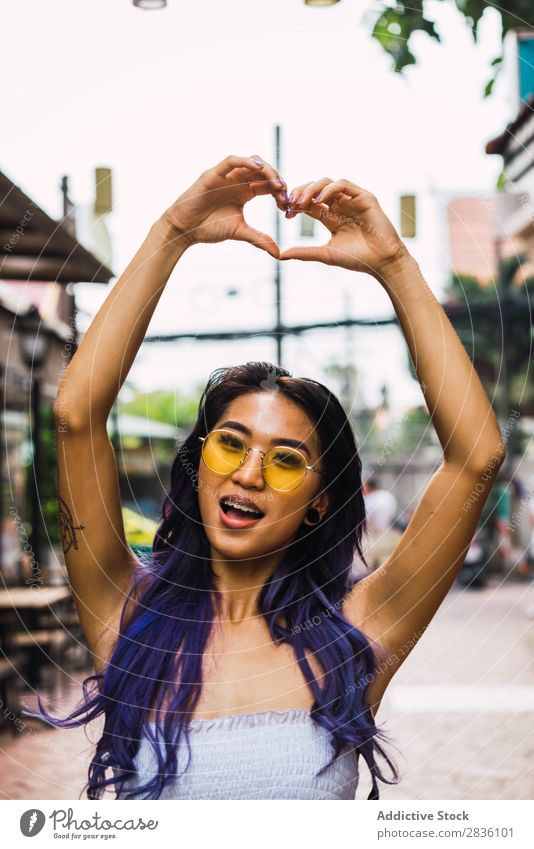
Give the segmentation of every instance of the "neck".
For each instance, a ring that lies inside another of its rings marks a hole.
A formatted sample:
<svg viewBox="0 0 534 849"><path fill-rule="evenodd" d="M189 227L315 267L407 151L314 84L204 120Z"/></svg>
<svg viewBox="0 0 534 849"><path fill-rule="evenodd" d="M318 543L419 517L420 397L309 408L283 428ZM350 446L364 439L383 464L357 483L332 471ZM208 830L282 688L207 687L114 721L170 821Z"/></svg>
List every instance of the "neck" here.
<svg viewBox="0 0 534 849"><path fill-rule="evenodd" d="M220 601L219 616L224 623L234 625L247 624L253 624L252 620L261 615L258 606L258 598L264 583L274 572L283 555L279 552L269 555L264 558L256 558L252 561L244 560L232 560L222 557L212 550L212 566L215 576L216 589L221 593Z"/></svg>

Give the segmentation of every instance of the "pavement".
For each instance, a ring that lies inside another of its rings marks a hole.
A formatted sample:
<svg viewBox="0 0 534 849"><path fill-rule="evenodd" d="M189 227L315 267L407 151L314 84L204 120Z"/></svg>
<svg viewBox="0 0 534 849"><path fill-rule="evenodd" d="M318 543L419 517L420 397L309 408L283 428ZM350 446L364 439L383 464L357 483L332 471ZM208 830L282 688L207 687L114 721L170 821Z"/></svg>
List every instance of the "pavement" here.
<svg viewBox="0 0 534 849"><path fill-rule="evenodd" d="M425 633L390 683L377 714L377 722L397 748L387 748L400 772L400 784L391 786L380 784L381 799L501 799L534 800L534 582L501 584L494 578L493 585L481 590L452 589ZM366 798L365 791L370 785L364 763L357 798Z"/></svg>
<svg viewBox="0 0 534 849"><path fill-rule="evenodd" d="M494 577L493 585L479 591L453 587L422 638L404 662L387 689L376 719L391 742L385 746L400 770L400 783L394 787L379 783L381 799L534 799L534 582L500 584ZM100 733L101 719L88 728L59 730L25 718L22 729L8 720L0 730L0 799L76 800L82 797L92 751ZM49 708L55 716L62 716L79 700L82 674L77 672ZM357 799L366 799L370 786L366 764L360 759L361 775ZM25 703L30 709L34 703L30 694Z"/></svg>

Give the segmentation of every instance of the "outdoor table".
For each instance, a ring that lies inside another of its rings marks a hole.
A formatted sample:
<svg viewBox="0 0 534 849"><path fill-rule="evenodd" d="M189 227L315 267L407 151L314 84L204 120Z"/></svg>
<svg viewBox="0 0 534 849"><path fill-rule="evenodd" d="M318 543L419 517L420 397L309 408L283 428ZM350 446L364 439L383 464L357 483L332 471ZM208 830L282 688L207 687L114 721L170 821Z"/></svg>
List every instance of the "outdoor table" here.
<svg viewBox="0 0 534 849"><path fill-rule="evenodd" d="M20 625L28 635L42 633L43 626L39 624L39 616L45 609L53 607L71 597L71 588L67 585L53 587L46 587L35 589L28 587L13 587L0 590L0 628L4 630L11 635L20 630ZM27 647L30 653L29 676L32 682L37 681L43 656L38 647L37 643L28 638Z"/></svg>
<svg viewBox="0 0 534 849"><path fill-rule="evenodd" d="M40 588L36 590L26 587L16 587L0 590L0 609L27 609L31 610L38 609L53 605L67 598L71 595L71 590L69 586L65 585L64 586Z"/></svg>

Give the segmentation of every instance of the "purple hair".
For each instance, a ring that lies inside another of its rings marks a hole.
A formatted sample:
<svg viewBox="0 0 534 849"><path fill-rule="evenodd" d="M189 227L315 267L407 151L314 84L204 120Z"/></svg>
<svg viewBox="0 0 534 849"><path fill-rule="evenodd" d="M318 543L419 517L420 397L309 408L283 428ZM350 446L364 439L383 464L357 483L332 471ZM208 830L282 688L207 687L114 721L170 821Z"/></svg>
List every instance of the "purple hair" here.
<svg viewBox="0 0 534 849"><path fill-rule="evenodd" d="M325 471L323 484L329 495L329 509L324 521L312 527L303 524L282 560L261 589L257 603L275 641L289 644L314 697L311 717L332 734L333 756L320 775L348 743L360 753L370 769L372 780L371 798L379 798L377 779L391 785L399 782L397 770L377 739L386 735L376 726L365 694L377 670L377 658L366 636L347 621L342 612L343 599L357 580L350 576L356 553L367 566L360 542L367 523L361 485L361 463L351 425L337 398L323 384L304 378L293 378L288 371L264 362L251 362L213 371L199 401L197 422L175 455L170 474L170 490L162 502L161 516L150 555L140 556L122 612L118 638L105 671L84 678L82 702L64 719L50 717L38 696L39 715L56 727L78 727L104 714L104 727L88 770L87 799L99 799L107 786L129 783L126 799L145 793L144 798L158 799L165 785L177 777L177 747L183 733L189 749L187 722L200 698L202 687L202 659L220 603L210 559L210 547L201 519L195 482L200 460L200 436L206 435L234 399L248 393L274 389L299 406L309 417L316 430ZM134 760L143 734L156 745L157 773L150 781L135 787L130 784L136 773ZM306 658L309 650L325 672L320 687ZM375 760L377 752L387 762L394 778L386 779ZM152 708L156 717L155 729L146 722ZM168 710L160 713L164 698L169 700ZM105 777L111 767L115 774Z"/></svg>

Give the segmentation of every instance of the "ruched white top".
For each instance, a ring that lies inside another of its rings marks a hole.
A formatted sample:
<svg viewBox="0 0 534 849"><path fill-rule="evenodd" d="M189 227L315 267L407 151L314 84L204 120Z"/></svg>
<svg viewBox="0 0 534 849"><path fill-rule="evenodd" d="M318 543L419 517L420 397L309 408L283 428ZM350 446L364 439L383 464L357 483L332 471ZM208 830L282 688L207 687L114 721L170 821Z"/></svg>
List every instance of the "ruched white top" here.
<svg viewBox="0 0 534 849"><path fill-rule="evenodd" d="M187 771L166 785L159 799L226 799L273 799L328 800L347 799L354 800L359 779L357 751L350 746L345 747L328 769L319 776L315 774L332 758L333 750L330 733L320 726L305 709L295 708L280 712L273 710L220 717L213 719L194 719L189 722L191 757ZM135 761L138 779L134 781L130 778L122 787L116 798L122 799L129 788L150 780L157 770L157 760L151 743L146 736L141 739ZM188 761L188 746L182 733L178 755L178 774L184 770ZM136 799L149 798L141 793Z"/></svg>

